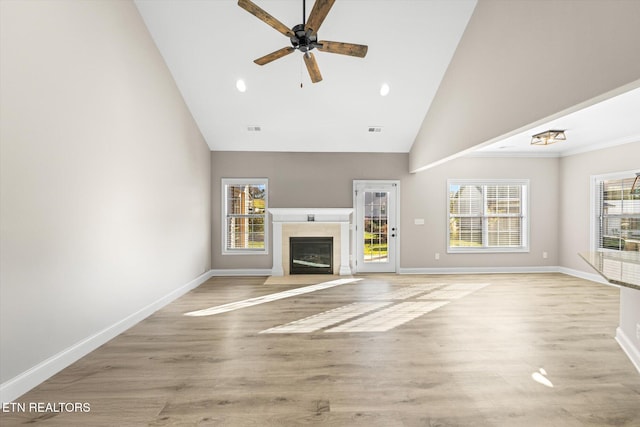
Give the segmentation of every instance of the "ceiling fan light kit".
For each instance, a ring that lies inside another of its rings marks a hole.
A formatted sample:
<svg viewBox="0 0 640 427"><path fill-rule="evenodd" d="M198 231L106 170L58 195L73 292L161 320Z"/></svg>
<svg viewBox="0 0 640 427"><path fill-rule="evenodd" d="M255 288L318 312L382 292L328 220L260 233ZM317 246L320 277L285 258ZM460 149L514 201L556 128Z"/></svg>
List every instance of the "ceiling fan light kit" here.
<svg viewBox="0 0 640 427"><path fill-rule="evenodd" d="M250 0L238 0L238 5L284 35L289 38L292 46L282 48L257 59L253 61L259 65L264 65L290 54L296 50L303 52L303 58L312 82L316 83L322 81L322 76L315 58L311 50L317 48L319 51L364 58L369 46L350 43L318 40L318 30L336 0L316 0L308 20L306 20L306 0L303 0L303 23L296 25L290 29Z"/></svg>

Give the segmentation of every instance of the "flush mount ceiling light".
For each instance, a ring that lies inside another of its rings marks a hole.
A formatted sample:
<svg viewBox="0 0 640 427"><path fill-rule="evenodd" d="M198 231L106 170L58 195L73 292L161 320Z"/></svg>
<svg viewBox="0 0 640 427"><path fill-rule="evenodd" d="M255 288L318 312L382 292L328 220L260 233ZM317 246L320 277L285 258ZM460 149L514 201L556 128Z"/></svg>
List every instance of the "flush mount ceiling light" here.
<svg viewBox="0 0 640 427"><path fill-rule="evenodd" d="M550 130L533 135L531 141L531 145L549 145L554 143L558 141L562 141L566 140L565 131L563 130Z"/></svg>
<svg viewBox="0 0 640 427"><path fill-rule="evenodd" d="M240 79L238 79L236 83L236 87L238 91L243 92L245 92L247 88L245 83L244 80Z"/></svg>
<svg viewBox="0 0 640 427"><path fill-rule="evenodd" d="M390 88L388 84L387 83L383 83L381 86L380 91L380 95L383 96L383 97L388 95L390 91Z"/></svg>

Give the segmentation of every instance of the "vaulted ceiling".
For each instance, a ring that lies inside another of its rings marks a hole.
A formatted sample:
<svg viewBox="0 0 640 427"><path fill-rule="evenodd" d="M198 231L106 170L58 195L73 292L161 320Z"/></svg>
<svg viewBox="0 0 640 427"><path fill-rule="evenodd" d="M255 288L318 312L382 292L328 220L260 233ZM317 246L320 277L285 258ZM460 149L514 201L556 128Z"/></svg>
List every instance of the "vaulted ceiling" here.
<svg viewBox="0 0 640 427"><path fill-rule="evenodd" d="M318 32L319 39L369 45L364 59L313 50L323 78L319 83L311 83L301 52L296 52L263 66L256 65L253 60L290 44L289 39L238 6L236 1L170 0L136 0L136 4L149 30L211 150L224 151L409 152L474 9L476 0L392 0L337 0ZM579 145L547 147L544 155L559 155L640 139L640 123L633 112L640 111L640 90L636 90L549 122L532 124L531 128L480 149L485 154L509 154L540 155L539 147L529 147L530 134L552 127L567 129L568 138L579 136ZM302 23L302 0L254 0L255 4L289 27ZM240 92L235 86L240 78L246 83L246 92ZM388 96L381 96L380 89L384 83L390 87ZM314 0L309 0L305 10L308 16Z"/></svg>
<svg viewBox="0 0 640 427"><path fill-rule="evenodd" d="M238 6L236 1L137 0L136 4L206 140L211 150L294 151L408 152L411 146L475 6L475 0L445 1L381 1L337 0L318 32L320 39L369 45L365 59L313 50L324 81L312 84L299 51L263 66L256 65L253 60L290 44L289 39ZM254 3L289 27L302 23L302 0L255 0ZM247 90L243 94L236 89L237 79L245 80ZM379 94L382 83L388 83L391 92L384 97ZM309 0L306 9L308 16L314 1ZM382 128L380 132L369 132L370 127ZM258 126L261 130L257 132L247 129Z"/></svg>

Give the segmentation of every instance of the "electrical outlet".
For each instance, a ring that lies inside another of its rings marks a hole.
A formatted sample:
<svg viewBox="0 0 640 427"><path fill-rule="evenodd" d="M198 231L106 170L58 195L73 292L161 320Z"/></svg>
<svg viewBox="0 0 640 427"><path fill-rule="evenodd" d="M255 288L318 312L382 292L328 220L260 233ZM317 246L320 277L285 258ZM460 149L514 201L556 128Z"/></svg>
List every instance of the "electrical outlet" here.
<svg viewBox="0 0 640 427"><path fill-rule="evenodd" d="M435 260L439 260L440 259L440 255L439 253L435 253Z"/></svg>
<svg viewBox="0 0 640 427"><path fill-rule="evenodd" d="M543 259L547 259L548 258L548 254L545 250L542 254Z"/></svg>
<svg viewBox="0 0 640 427"><path fill-rule="evenodd" d="M640 323L637 323L636 326L636 337L639 341L640 339Z"/></svg>

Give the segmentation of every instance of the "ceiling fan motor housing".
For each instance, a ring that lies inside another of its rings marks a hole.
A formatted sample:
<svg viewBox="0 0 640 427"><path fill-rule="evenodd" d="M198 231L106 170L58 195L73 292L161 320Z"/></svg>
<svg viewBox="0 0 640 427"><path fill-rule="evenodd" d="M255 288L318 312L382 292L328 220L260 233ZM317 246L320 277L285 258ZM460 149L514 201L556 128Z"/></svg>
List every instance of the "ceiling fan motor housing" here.
<svg viewBox="0 0 640 427"><path fill-rule="evenodd" d="M299 24L291 28L295 36L289 37L293 47L303 52L309 51L319 46L317 42L317 34L313 33L309 30L305 30L305 24Z"/></svg>

